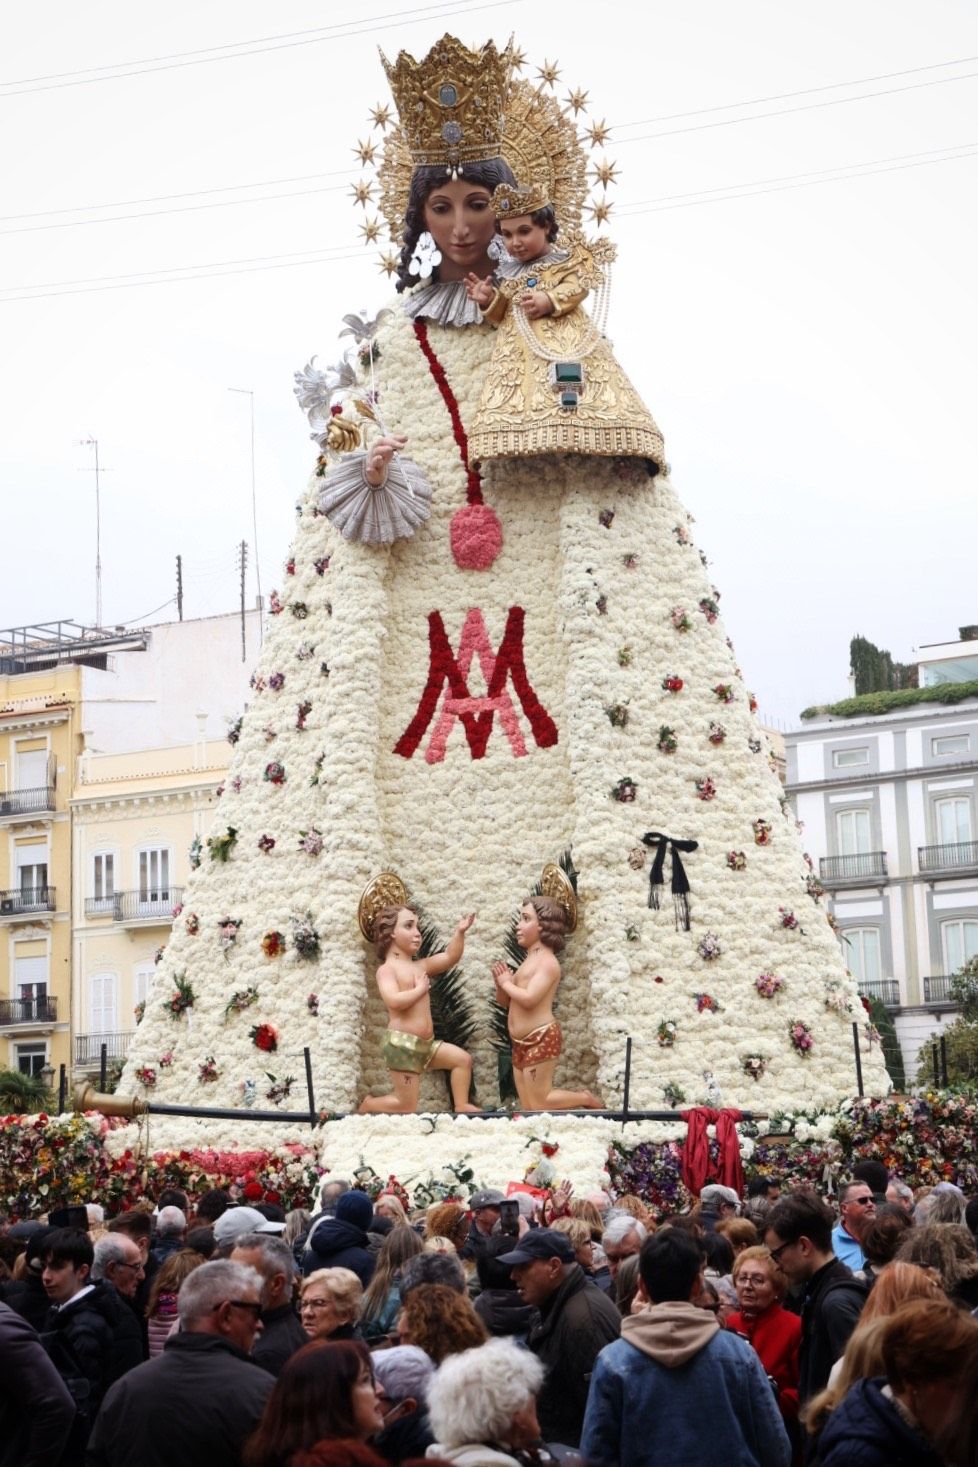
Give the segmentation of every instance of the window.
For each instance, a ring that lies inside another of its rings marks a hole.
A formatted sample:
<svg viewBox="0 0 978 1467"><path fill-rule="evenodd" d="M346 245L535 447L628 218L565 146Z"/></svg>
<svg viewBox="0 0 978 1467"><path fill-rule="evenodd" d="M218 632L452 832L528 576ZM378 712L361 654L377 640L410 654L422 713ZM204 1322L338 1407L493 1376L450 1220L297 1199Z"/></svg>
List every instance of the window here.
<svg viewBox="0 0 978 1467"><path fill-rule="evenodd" d="M869 750L867 746L858 748L840 749L833 751L833 767L838 768L844 768L869 765Z"/></svg>
<svg viewBox="0 0 978 1467"><path fill-rule="evenodd" d="M870 811L865 809L838 811L836 818L836 826L838 853L843 856L869 853L872 849L872 832Z"/></svg>
<svg viewBox="0 0 978 1467"><path fill-rule="evenodd" d="M48 784L48 755L46 750L35 750L26 752L18 751L16 763L16 786L17 790L40 789Z"/></svg>
<svg viewBox="0 0 978 1467"><path fill-rule="evenodd" d="M967 797L942 798L934 803L937 842L942 845L951 845L970 842L972 838L971 803Z"/></svg>
<svg viewBox="0 0 978 1467"><path fill-rule="evenodd" d="M114 857L112 853L101 853L93 856L93 884L92 893L95 902L111 906L115 891L114 880Z"/></svg>
<svg viewBox="0 0 978 1467"><path fill-rule="evenodd" d="M106 1034L115 1032L117 1027L117 977L111 973L94 974L90 979L90 1032L94 1034Z"/></svg>
<svg viewBox="0 0 978 1467"><path fill-rule="evenodd" d="M882 975L881 946L881 937L879 928L852 928L845 930L842 936L843 955L848 967L859 984L869 984L878 982Z"/></svg>
<svg viewBox="0 0 978 1467"><path fill-rule="evenodd" d="M931 741L931 752L933 757L956 755L968 756L970 745L970 740L967 734L935 737Z"/></svg>
<svg viewBox="0 0 978 1467"><path fill-rule="evenodd" d="M156 963L150 962L141 965L134 970L133 981L133 997L134 1007L146 1003L150 985L155 971ZM135 1014L131 1020L135 1023Z"/></svg>
<svg viewBox="0 0 978 1467"><path fill-rule="evenodd" d="M965 963L978 955L978 919L962 919L941 923L941 934L944 963L944 972L949 976L961 971Z"/></svg>
<svg viewBox="0 0 978 1467"><path fill-rule="evenodd" d="M24 906L40 905L44 902L47 888L48 868L46 862L29 865L21 865L18 870L20 895Z"/></svg>
<svg viewBox="0 0 978 1467"><path fill-rule="evenodd" d="M169 848L143 849L139 854L139 902L141 907L156 908L162 906L169 906L171 901L169 867Z"/></svg>
<svg viewBox="0 0 978 1467"><path fill-rule="evenodd" d="M47 1047L44 1042L19 1044L15 1046L16 1068L20 1073L31 1076L39 1076L47 1061Z"/></svg>
<svg viewBox="0 0 978 1467"><path fill-rule="evenodd" d="M14 977L20 1009L21 1018L26 1021L47 1019L48 1010L48 993L49 965L47 956L14 957Z"/></svg>

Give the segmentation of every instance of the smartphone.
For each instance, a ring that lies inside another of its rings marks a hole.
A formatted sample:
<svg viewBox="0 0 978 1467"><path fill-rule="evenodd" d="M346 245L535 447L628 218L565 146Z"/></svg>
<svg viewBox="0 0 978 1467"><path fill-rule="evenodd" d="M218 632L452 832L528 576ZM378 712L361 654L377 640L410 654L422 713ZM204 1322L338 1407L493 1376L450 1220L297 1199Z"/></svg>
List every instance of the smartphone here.
<svg viewBox="0 0 978 1467"><path fill-rule="evenodd" d="M515 1199L504 1199L500 1204L500 1232L507 1236L518 1237L519 1233L519 1205Z"/></svg>

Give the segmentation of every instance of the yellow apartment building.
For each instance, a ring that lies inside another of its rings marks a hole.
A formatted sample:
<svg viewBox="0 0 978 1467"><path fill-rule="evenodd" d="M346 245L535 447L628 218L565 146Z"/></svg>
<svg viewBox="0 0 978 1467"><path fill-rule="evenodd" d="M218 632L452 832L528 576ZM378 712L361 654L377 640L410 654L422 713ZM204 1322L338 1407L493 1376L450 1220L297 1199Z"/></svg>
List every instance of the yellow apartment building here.
<svg viewBox="0 0 978 1467"><path fill-rule="evenodd" d="M0 1064L45 1077L56 1091L63 1065L66 1081L98 1072L104 1043L109 1068L124 1057L158 949L165 944L187 873L191 840L206 831L211 806L230 759L226 730L245 705L262 634L259 609L240 614L165 623L142 629L93 629L62 621L0 631Z"/></svg>
<svg viewBox="0 0 978 1467"><path fill-rule="evenodd" d="M158 951L167 941L175 907L180 905L189 866L189 850L194 837L206 834L218 786L225 775L231 750L226 740L206 741L202 736L194 744L105 755L83 754L71 804L73 820L73 867L76 874L73 914L74 972L72 1015L74 1077L98 1075L104 1047L108 1075L125 1057L135 1026L135 1007L145 1000Z"/></svg>
<svg viewBox="0 0 978 1467"><path fill-rule="evenodd" d="M21 672L0 647L0 1064L56 1082L62 1064L70 1067L71 967L71 799L73 772L81 744L79 722L80 668L71 665Z"/></svg>

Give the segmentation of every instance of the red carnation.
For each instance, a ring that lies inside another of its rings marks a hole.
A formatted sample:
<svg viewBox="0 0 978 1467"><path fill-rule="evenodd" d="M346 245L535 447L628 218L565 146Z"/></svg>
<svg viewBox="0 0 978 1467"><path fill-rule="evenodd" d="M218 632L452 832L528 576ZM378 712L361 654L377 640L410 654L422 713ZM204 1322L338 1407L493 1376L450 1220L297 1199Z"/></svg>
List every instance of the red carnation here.
<svg viewBox="0 0 978 1467"><path fill-rule="evenodd" d="M278 1042L278 1035L276 1029L268 1023L251 1027L250 1035L256 1047L262 1051L268 1053L274 1052L277 1048Z"/></svg>
<svg viewBox="0 0 978 1467"><path fill-rule="evenodd" d="M261 1201L263 1194L263 1190L260 1184L256 1182L251 1182L246 1184L243 1190L243 1197L249 1201Z"/></svg>

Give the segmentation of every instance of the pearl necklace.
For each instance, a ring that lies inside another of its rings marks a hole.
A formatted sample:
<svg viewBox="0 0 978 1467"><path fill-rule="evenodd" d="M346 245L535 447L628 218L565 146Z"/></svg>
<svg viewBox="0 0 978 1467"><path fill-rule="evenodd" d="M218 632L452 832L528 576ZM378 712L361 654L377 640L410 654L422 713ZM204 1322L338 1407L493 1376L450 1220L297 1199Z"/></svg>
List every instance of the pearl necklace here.
<svg viewBox="0 0 978 1467"><path fill-rule="evenodd" d="M554 363L571 359L580 360L590 354L602 340L606 340L606 327L610 304L610 265L604 267L603 279L593 292L595 300L593 315L589 317L583 312L589 324L573 350L554 352L547 348L534 331L524 309L514 297L512 306L517 327L525 343L533 354L550 363ZM536 283L535 275L528 273L527 288L532 288L529 282Z"/></svg>

